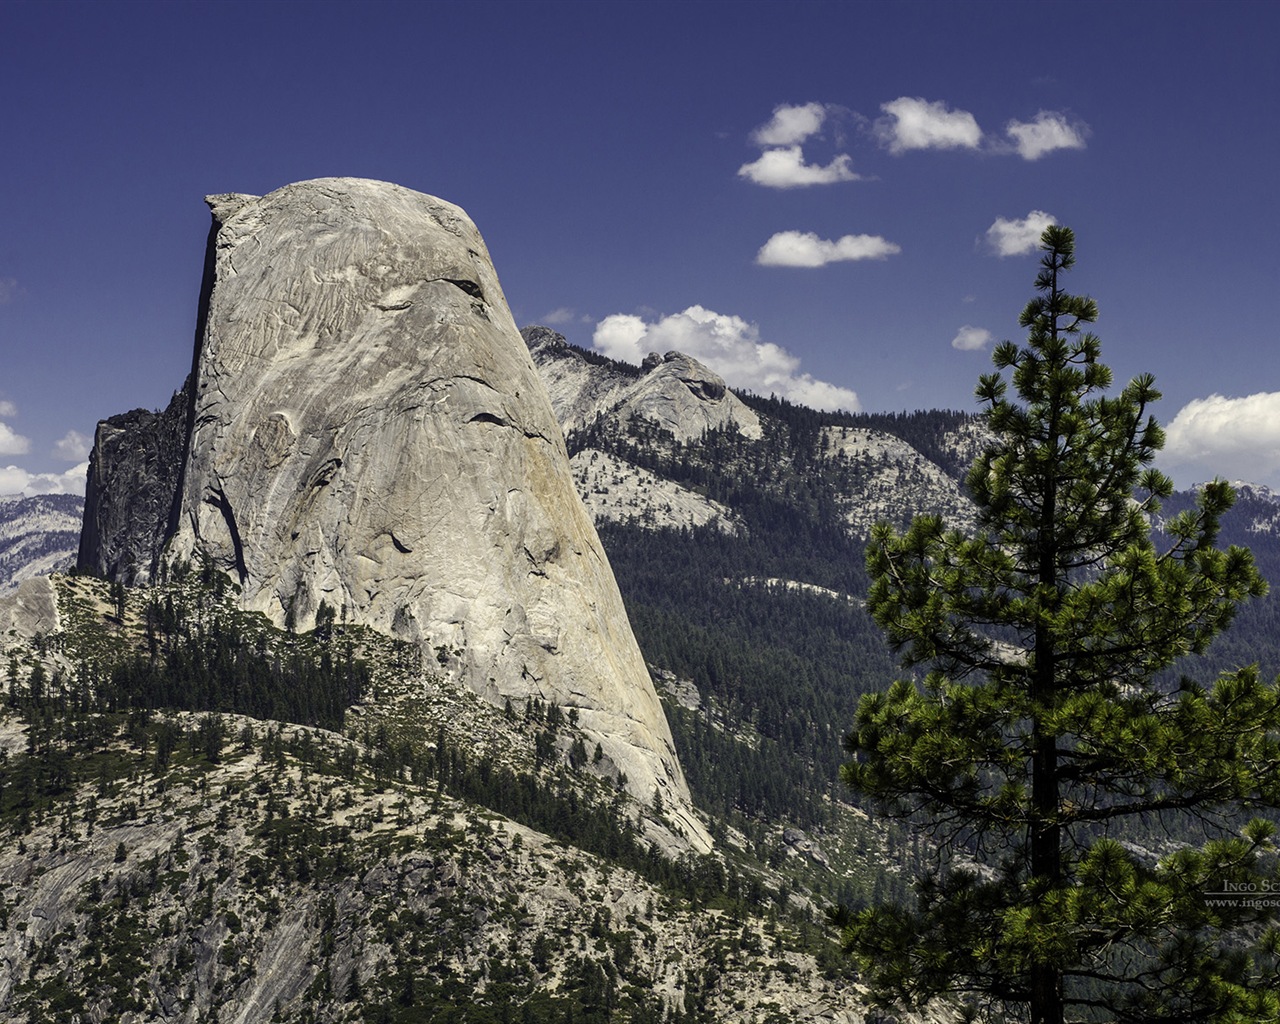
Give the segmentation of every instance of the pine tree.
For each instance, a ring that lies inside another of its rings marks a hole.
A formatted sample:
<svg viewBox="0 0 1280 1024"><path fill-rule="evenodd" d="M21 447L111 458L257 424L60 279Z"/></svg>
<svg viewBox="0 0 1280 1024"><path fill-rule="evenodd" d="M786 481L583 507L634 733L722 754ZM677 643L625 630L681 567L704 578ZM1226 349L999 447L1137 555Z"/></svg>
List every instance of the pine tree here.
<svg viewBox="0 0 1280 1024"><path fill-rule="evenodd" d="M903 535L880 525L868 547L869 611L916 678L863 698L846 748L855 757L841 769L845 781L892 812L926 824L936 841L937 861L917 880L915 905L884 905L833 915L881 1000L912 1005L943 996L958 1002L963 1015L1059 1024L1065 1020L1275 1022L1280 1010L1280 932L1273 921L1280 894L1272 823L1262 816L1280 805L1280 691L1244 667L1204 686L1177 676L1179 659L1202 652L1228 624L1238 603L1267 589L1246 549L1214 547L1220 520L1234 496L1222 481L1203 486L1195 509L1165 522L1159 548L1150 528L1173 484L1151 465L1164 437L1147 407L1160 396L1150 375L1139 376L1113 398L1096 336L1082 330L1098 316L1094 300L1065 293L1060 278L1075 263L1072 231L1055 225L1044 232L1037 292L1020 317L1027 344L1001 343L977 389L993 440L968 477L980 518L972 537L945 527L937 516L918 516ZM1271 893L1271 899L1239 899L1239 892Z"/></svg>

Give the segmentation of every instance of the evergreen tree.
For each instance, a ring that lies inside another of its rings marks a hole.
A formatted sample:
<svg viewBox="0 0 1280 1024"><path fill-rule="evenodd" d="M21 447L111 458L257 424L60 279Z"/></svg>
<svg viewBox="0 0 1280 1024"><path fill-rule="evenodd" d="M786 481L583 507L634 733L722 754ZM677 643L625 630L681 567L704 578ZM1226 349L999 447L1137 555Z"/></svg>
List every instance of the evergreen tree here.
<svg viewBox="0 0 1280 1024"><path fill-rule="evenodd" d="M1056 1024L1068 1020L1274 1022L1280 1014L1280 933L1273 920L1279 887L1271 822L1260 816L1280 805L1280 692L1247 667L1223 675L1207 688L1167 671L1186 654L1199 653L1228 625L1237 604L1266 590L1248 550L1214 547L1220 518L1235 497L1224 482L1204 486L1196 507L1163 523L1169 544L1157 551L1149 526L1173 484L1150 465L1164 438L1147 407L1160 396L1146 374L1109 399L1111 372L1099 360L1099 339L1081 329L1098 316L1094 300L1065 293L1060 278L1075 262L1072 231L1055 225L1043 233L1038 292L1021 315L1027 344L1001 343L977 390L994 439L968 477L980 518L973 537L946 528L937 516L918 516L903 535L882 524L868 547L869 609L906 667L922 669L920 682L902 680L861 700L842 773L846 782L893 812L927 823L937 840L938 859L917 883L916 902L835 914L846 943L883 1001L919 1005L941 995L960 1001L964 1014ZM1241 891L1272 895L1271 899L1239 899ZM1159 860L1143 848L1173 850Z"/></svg>

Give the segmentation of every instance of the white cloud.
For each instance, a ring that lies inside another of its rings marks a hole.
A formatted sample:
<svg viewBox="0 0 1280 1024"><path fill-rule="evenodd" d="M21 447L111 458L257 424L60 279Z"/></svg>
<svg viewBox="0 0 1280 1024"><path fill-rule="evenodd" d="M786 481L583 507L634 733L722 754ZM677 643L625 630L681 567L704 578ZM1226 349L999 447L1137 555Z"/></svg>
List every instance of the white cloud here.
<svg viewBox="0 0 1280 1024"><path fill-rule="evenodd" d="M875 130L882 143L894 154L917 149L979 148L983 134L972 114L961 110L949 110L943 101L930 102L923 99L904 96L880 106L888 116L877 120Z"/></svg>
<svg viewBox="0 0 1280 1024"><path fill-rule="evenodd" d="M1056 218L1051 214L1038 210L1033 210L1026 217L1019 220L998 217L994 223L986 230L986 239L993 251L1000 257L1005 257L1025 254L1035 251L1045 229L1057 223Z"/></svg>
<svg viewBox="0 0 1280 1024"><path fill-rule="evenodd" d="M18 413L16 405L10 401L4 400L0 400L0 416L7 417L16 417Z"/></svg>
<svg viewBox="0 0 1280 1024"><path fill-rule="evenodd" d="M1031 122L1010 121L1006 127L1006 134L1014 138L1017 151L1025 160L1036 160L1048 153L1060 149L1080 149L1085 147L1085 139L1088 129L1082 122L1071 123L1063 114L1041 110Z"/></svg>
<svg viewBox="0 0 1280 1024"><path fill-rule="evenodd" d="M775 107L771 120L753 131L751 140L762 147L789 146L801 143L819 131L826 117L826 110L822 103L813 102L797 106L780 105Z"/></svg>
<svg viewBox="0 0 1280 1024"><path fill-rule="evenodd" d="M84 462L61 474L44 473L40 474L33 474L16 466L0 467L0 495L10 495L33 496L39 494L84 494L89 463Z"/></svg>
<svg viewBox="0 0 1280 1024"><path fill-rule="evenodd" d="M17 280L13 278L0 278L0 305L4 305L10 301L20 293L21 289Z"/></svg>
<svg viewBox="0 0 1280 1024"><path fill-rule="evenodd" d="M92 443L92 439L75 430L69 430L55 445L52 453L53 457L66 461L75 462L81 462L88 457Z"/></svg>
<svg viewBox="0 0 1280 1024"><path fill-rule="evenodd" d="M953 348L963 351L973 351L980 350L992 341L994 336L986 329L964 324L959 330L951 342Z"/></svg>
<svg viewBox="0 0 1280 1024"><path fill-rule="evenodd" d="M1181 468L1196 481L1219 477L1280 486L1280 392L1264 392L1235 399L1216 394L1187 403L1166 427L1166 444L1160 462Z"/></svg>
<svg viewBox="0 0 1280 1024"><path fill-rule="evenodd" d="M566 307L559 307L547 313L541 318L540 322L547 325L560 325L572 323L577 319L577 315L573 309Z"/></svg>
<svg viewBox="0 0 1280 1024"><path fill-rule="evenodd" d="M845 235L834 241L822 239L815 233L790 230L776 233L760 248L756 258L756 264L769 266L820 267L833 262L881 259L901 251L900 247L879 236L863 235Z"/></svg>
<svg viewBox="0 0 1280 1024"><path fill-rule="evenodd" d="M699 360L725 379L729 385L766 395L774 394L814 408L860 410L860 404L855 391L815 379L809 374L799 372L799 359L780 346L760 339L757 327L739 317L717 313L698 305L650 323L635 315L617 314L605 318L595 327L593 346L610 357L639 364L648 353L676 350Z"/></svg>
<svg viewBox="0 0 1280 1024"><path fill-rule="evenodd" d="M0 455L18 455L28 453L30 446L29 439L16 433L6 424L0 421Z"/></svg>
<svg viewBox="0 0 1280 1024"><path fill-rule="evenodd" d="M768 149L755 161L739 167L738 175L763 186L781 189L859 180L859 176L849 166L851 158L846 154L837 155L827 166L806 164L800 145L794 145L783 148Z"/></svg>

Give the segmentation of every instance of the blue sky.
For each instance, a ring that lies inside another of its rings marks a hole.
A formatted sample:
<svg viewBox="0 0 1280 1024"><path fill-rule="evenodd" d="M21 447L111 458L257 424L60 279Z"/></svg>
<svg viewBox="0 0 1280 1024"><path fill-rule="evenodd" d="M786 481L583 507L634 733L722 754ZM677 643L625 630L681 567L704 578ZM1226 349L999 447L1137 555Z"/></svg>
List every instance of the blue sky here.
<svg viewBox="0 0 1280 1024"><path fill-rule="evenodd" d="M1156 3L485 3L466 3L0 3L0 92L5 98L0 184L0 493L81 487L84 444L100 418L136 407L161 408L189 370L210 192L265 193L292 181L342 174L391 180L462 205L484 233L517 323L550 323L575 343L629 358L653 348L689 350L738 385L815 404L878 410L974 407L972 389L995 340L1020 337L1016 317L1031 294L1036 262L1020 245L1047 216L1076 229L1078 262L1070 284L1098 300L1103 355L1120 381L1149 369L1166 395L1155 412L1171 433L1167 466L1181 485L1217 475L1280 485L1280 362L1274 306L1279 293L1280 3Z"/></svg>

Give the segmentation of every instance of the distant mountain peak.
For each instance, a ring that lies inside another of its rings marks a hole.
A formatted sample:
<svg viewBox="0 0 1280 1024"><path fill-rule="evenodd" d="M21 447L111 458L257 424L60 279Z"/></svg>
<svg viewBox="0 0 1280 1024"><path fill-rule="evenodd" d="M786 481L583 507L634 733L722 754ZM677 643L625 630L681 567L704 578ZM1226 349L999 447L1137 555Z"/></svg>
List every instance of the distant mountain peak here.
<svg viewBox="0 0 1280 1024"><path fill-rule="evenodd" d="M602 414L624 423L636 417L651 422L681 442L695 440L706 431L731 427L744 437L755 439L763 436L759 416L736 396L719 375L692 356L676 351L649 354L638 368L571 345L550 328L534 325L520 330L551 398L557 418L565 432L585 426Z"/></svg>

